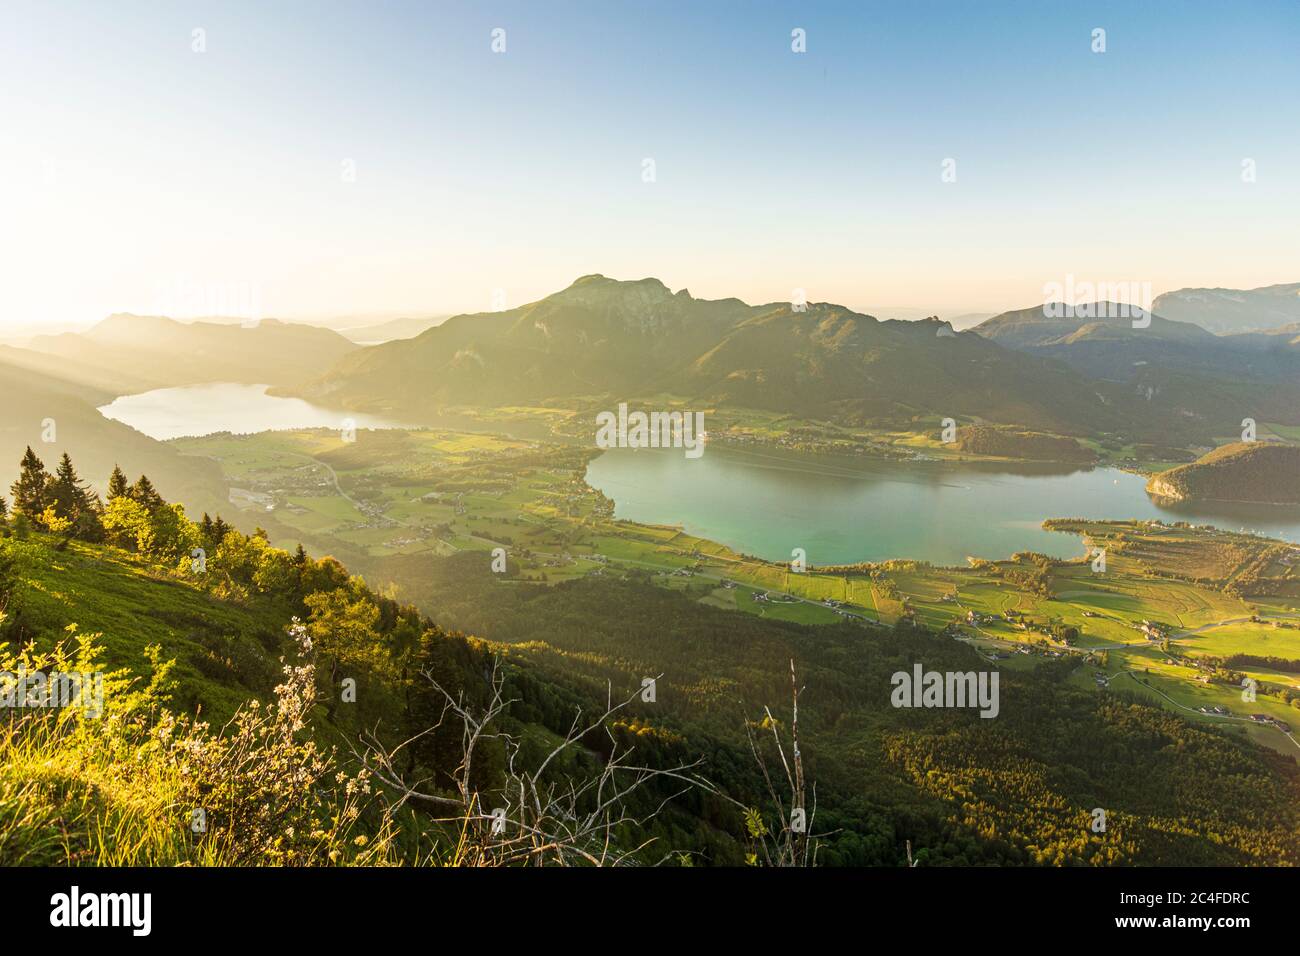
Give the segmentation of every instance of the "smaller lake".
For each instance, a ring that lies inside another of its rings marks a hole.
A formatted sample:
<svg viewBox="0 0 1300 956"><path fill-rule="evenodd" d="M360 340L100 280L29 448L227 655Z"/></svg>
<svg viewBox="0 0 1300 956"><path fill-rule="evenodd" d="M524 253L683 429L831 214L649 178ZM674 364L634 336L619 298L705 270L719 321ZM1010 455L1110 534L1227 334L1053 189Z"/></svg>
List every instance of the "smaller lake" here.
<svg viewBox="0 0 1300 956"><path fill-rule="evenodd" d="M271 430L323 427L342 430L346 419L360 429L404 427L399 423L376 416L330 409L298 399L266 395L269 385L213 383L201 385L158 389L118 398L98 409L105 417L119 421L157 440L200 436L226 431L236 434L248 434Z"/></svg>
<svg viewBox="0 0 1300 956"><path fill-rule="evenodd" d="M693 534L723 543L737 551L780 562L790 561L792 548L804 548L809 563L822 565L909 558L945 565L964 564L967 555L997 560L1026 549L1068 559L1083 554L1078 538L1041 529L1046 518L1158 519L1249 530L1300 542L1300 510L1224 504L1157 506L1146 493L1144 477L1108 468L1081 469L1055 464L901 461L804 455L763 449L710 446L701 458L690 460L679 449L608 450L588 466L587 481L615 501L616 517L654 524L680 525Z"/></svg>

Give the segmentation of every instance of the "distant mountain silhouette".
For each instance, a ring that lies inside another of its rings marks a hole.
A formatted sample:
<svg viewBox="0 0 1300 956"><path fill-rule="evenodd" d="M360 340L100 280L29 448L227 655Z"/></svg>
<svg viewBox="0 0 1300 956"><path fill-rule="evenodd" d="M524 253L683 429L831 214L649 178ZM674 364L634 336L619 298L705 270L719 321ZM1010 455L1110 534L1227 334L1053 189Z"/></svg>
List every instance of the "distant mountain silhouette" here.
<svg viewBox="0 0 1300 956"><path fill-rule="evenodd" d="M166 317L113 314L85 332L34 337L28 350L74 364L82 370L86 380L109 384L119 392L215 381L280 384L299 381L329 366L358 347L338 333L308 325L286 323L270 319L246 326L212 322L181 322ZM25 357L22 361L37 368L41 361Z"/></svg>
<svg viewBox="0 0 1300 956"><path fill-rule="evenodd" d="M1216 288L1187 288L1157 296L1152 305L1152 310L1172 320L1194 323L1217 334L1251 331L1262 331L1300 322L1300 283L1288 283L1247 290Z"/></svg>
<svg viewBox="0 0 1300 956"><path fill-rule="evenodd" d="M1078 433L1122 425L1127 416L1104 399L1086 377L1061 364L1017 355L973 332L955 332L947 321L882 321L830 303L749 305L737 299L701 300L682 290L674 294L660 280L621 281L590 274L547 298L507 311L456 316L412 339L387 343L347 354L326 373L284 393L351 409L393 412L415 417L444 405L497 405L672 394L701 402L761 408L851 422L958 414L1049 430Z"/></svg>

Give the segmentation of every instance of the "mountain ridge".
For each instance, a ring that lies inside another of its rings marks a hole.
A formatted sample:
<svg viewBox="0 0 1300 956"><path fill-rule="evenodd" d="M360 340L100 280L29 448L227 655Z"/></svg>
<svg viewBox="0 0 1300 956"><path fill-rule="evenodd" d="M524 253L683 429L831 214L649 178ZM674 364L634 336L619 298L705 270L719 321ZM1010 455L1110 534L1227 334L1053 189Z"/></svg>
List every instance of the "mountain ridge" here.
<svg viewBox="0 0 1300 956"><path fill-rule="evenodd" d="M1237 332L1263 331L1300 321L1300 283L1280 283L1246 290L1223 288L1185 288L1157 296L1152 305L1153 310L1173 319L1191 322L1218 334Z"/></svg>
<svg viewBox="0 0 1300 956"><path fill-rule="evenodd" d="M518 404L674 394L712 405L727 403L857 422L869 417L909 421L918 416L967 415L1036 428L1080 434L1121 425L1125 418L1083 377L1061 363L1027 359L940 320L882 320L830 302L748 304L736 298L697 300L685 289L674 293L658 278L622 281L592 273L543 299L505 311L458 315L414 338L370 347L344 357L324 374L278 392L355 410L428 414L441 405Z"/></svg>
<svg viewBox="0 0 1300 956"><path fill-rule="evenodd" d="M120 393L214 381L281 384L296 381L359 347L338 333L318 327L267 319L247 326L208 322L184 322L163 316L143 316L130 313L113 313L86 331L34 337L27 345L27 351L74 363L97 373L103 381L116 383Z"/></svg>

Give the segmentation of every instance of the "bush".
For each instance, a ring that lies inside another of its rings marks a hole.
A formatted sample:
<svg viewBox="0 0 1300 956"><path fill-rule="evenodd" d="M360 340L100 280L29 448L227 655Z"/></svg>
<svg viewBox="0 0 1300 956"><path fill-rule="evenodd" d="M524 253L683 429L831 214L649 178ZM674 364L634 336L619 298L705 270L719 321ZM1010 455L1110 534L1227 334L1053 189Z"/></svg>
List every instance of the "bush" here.
<svg viewBox="0 0 1300 956"><path fill-rule="evenodd" d="M97 717L89 705L8 710L0 735L0 865L309 865L386 863L392 858L392 822L382 805L370 817L364 812L373 802L365 773L349 775L307 734L306 715L314 703L314 663L304 627L296 623L289 628L301 653L300 662L284 665L284 680L270 705L248 702L222 732L166 711L171 665L151 649L152 676L141 686L124 671L102 672L99 635L71 635L46 654L0 646L0 668L9 683L0 689L11 693L17 672L99 674L102 682L102 706Z"/></svg>

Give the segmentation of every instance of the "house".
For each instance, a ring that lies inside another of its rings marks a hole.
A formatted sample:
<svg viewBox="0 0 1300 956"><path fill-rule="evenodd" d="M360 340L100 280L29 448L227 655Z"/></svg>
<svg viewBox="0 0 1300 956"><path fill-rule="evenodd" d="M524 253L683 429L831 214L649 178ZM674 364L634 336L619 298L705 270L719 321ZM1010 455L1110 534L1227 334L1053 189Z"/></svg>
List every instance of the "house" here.
<svg viewBox="0 0 1300 956"><path fill-rule="evenodd" d="M1137 625L1137 629L1147 636L1149 640L1161 640L1168 636L1168 626L1159 622L1150 621L1144 619Z"/></svg>

